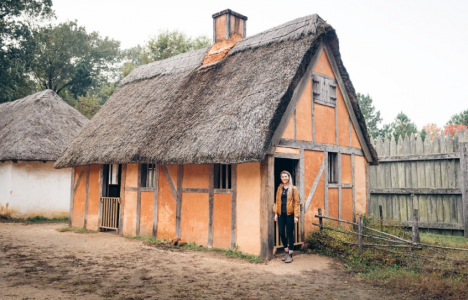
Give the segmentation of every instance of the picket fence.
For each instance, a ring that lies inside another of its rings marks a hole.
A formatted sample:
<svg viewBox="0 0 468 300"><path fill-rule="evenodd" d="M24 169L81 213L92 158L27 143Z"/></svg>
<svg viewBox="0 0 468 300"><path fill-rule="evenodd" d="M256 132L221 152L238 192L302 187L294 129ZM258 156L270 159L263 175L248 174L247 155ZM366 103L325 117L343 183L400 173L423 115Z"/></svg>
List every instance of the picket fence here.
<svg viewBox="0 0 468 300"><path fill-rule="evenodd" d="M379 157L379 165L370 167L370 200L368 204L368 212L375 217L379 217L379 205L382 205L383 217L386 222L394 221L405 226L411 226L413 209L419 209L419 227L440 233L468 236L468 130L459 130L453 137L449 134L445 136L435 136L432 140L428 135L424 141L419 137L412 135L404 137L399 137L398 142L394 139L376 140L375 147Z"/></svg>

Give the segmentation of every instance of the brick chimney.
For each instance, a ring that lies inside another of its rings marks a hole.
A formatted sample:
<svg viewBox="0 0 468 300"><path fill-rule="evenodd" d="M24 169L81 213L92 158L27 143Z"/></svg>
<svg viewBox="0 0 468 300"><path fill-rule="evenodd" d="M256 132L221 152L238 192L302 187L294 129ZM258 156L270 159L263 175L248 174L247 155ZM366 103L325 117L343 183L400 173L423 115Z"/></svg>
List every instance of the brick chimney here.
<svg viewBox="0 0 468 300"><path fill-rule="evenodd" d="M237 13L229 9L227 9L220 12L213 14L213 45L206 55L204 60L203 65L214 63L222 59L237 42L243 39L246 35L246 25L247 17Z"/></svg>

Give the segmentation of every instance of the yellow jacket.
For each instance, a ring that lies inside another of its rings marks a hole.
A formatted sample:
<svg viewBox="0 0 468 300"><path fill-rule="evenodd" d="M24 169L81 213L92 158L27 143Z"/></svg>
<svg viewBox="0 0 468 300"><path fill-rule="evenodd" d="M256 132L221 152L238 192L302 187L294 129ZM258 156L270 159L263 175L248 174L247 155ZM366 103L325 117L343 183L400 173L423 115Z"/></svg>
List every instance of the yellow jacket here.
<svg viewBox="0 0 468 300"><path fill-rule="evenodd" d="M292 197L290 197L288 192L287 205L287 215L290 215L294 213L295 218L300 218L300 202L297 188L293 185ZM282 182L278 187L276 197L276 202L274 206L273 205L273 210L275 214L281 215L281 208L282 202L281 198L283 186Z"/></svg>

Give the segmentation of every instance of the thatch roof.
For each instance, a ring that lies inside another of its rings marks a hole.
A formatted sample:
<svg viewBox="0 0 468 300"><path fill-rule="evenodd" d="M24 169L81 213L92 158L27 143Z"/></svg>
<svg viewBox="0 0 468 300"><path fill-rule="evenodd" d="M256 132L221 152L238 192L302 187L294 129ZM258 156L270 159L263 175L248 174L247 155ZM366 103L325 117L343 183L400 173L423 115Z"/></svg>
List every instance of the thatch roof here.
<svg viewBox="0 0 468 300"><path fill-rule="evenodd" d="M316 14L295 20L242 40L233 47L225 58L211 68L198 70L208 49L203 49L187 53L140 67L127 76L107 102L72 143L54 166L59 167L78 165L116 163L135 163L140 162L166 164L240 163L262 160L267 152L274 133L290 101L295 88L304 74L308 64L322 39L327 40L333 52L355 110L373 157L377 162L377 156L368 138L364 121L358 106L354 89L340 58L337 37L333 28Z"/></svg>
<svg viewBox="0 0 468 300"><path fill-rule="evenodd" d="M65 102L51 90L45 90L12 102L4 103L0 105L0 160L56 161L69 143L73 140L88 121L88 119L82 115L76 110Z"/></svg>

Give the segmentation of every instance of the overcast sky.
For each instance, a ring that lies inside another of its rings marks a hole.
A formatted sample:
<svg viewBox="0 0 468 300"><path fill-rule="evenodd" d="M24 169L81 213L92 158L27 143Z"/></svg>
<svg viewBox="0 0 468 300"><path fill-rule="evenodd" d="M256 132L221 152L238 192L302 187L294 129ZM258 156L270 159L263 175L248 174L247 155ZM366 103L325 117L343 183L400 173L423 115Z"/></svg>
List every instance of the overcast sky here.
<svg viewBox="0 0 468 300"><path fill-rule="evenodd" d="M317 13L336 29L340 42L340 53L357 92L368 94L373 98L375 106L381 112L384 124L391 122L401 110L420 127L428 123L435 123L440 126L444 126L452 115L468 109L468 97L464 88L468 85L468 0L422 1L397 0L387 1L322 1L309 0L303 1L256 1L252 0L220 1L199 1L99 0L52 0L59 22L75 19L89 31L98 31L102 35L121 41L122 49L142 44L163 29L178 29L192 36L206 35L212 38L212 13L229 8L248 17L247 26L247 36L252 35L297 18Z"/></svg>

